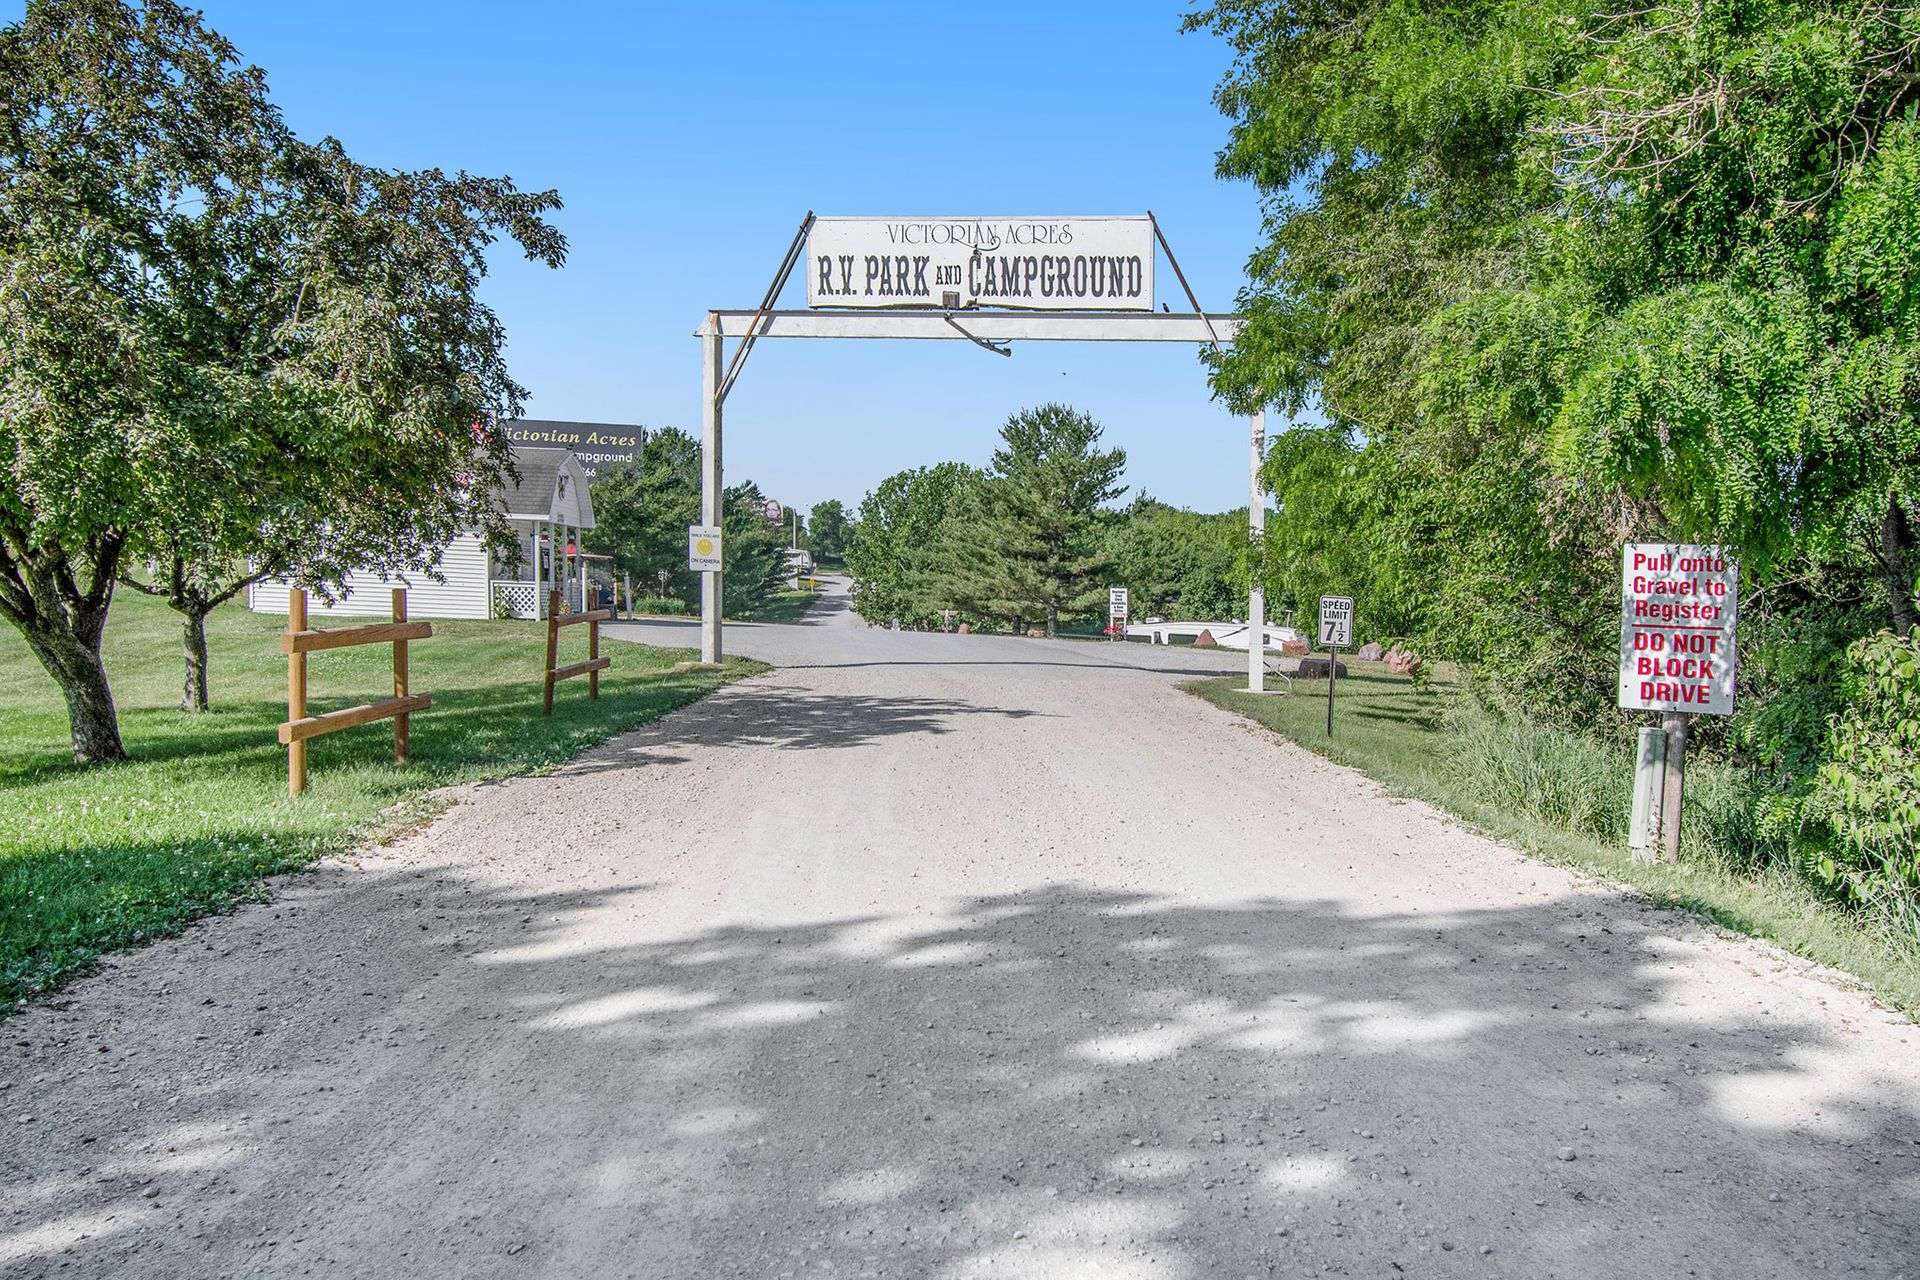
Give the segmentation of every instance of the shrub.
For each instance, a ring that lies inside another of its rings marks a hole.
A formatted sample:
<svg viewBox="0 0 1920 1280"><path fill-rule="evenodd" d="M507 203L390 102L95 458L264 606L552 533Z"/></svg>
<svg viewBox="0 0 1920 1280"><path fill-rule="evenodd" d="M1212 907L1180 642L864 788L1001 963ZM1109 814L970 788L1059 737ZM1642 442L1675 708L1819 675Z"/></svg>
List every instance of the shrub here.
<svg viewBox="0 0 1920 1280"><path fill-rule="evenodd" d="M632 612L643 615L667 615L684 616L690 612L685 603L677 598L669 597L643 597L632 600Z"/></svg>
<svg viewBox="0 0 1920 1280"><path fill-rule="evenodd" d="M1920 637L1883 630L1850 645L1841 668L1839 705L1829 724L1826 758L1814 774L1798 815L1805 863L1810 872L1851 900L1889 911L1907 932L1920 933Z"/></svg>

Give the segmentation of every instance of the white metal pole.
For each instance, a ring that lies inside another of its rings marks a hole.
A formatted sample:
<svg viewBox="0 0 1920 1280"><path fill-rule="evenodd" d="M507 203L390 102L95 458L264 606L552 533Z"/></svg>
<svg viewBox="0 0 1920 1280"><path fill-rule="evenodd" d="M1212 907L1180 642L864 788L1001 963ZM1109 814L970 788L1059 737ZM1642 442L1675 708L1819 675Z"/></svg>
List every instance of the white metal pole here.
<svg viewBox="0 0 1920 1280"><path fill-rule="evenodd" d="M1262 549L1265 521L1264 495L1260 475L1265 449L1265 412L1261 409L1251 417L1249 537L1252 546L1249 605L1249 643L1248 688L1250 692L1264 692L1264 671L1265 603L1263 582L1264 554Z"/></svg>
<svg viewBox="0 0 1920 1280"><path fill-rule="evenodd" d="M534 557L536 598L534 616L536 620L544 618L546 614L546 606L545 583L548 572L543 568L539 552L542 548L541 537L545 527L545 521L534 521Z"/></svg>
<svg viewBox="0 0 1920 1280"><path fill-rule="evenodd" d="M722 423L719 390L724 342L717 316L711 315L702 337L702 470L701 523L711 526L722 525ZM721 618L723 594L722 572L714 569L701 574L701 662L717 665L723 658Z"/></svg>

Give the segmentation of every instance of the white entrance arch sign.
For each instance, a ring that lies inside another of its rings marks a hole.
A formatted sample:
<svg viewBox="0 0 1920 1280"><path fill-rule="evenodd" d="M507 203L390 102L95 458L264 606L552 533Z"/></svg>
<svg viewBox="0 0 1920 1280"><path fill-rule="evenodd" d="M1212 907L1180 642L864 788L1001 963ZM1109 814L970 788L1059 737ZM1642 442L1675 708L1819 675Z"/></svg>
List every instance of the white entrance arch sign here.
<svg viewBox="0 0 1920 1280"><path fill-rule="evenodd" d="M724 349L727 338L751 341L780 338L970 341L980 345L1017 341L1103 341L1205 344L1231 342L1243 326L1242 317L1226 314L1142 312L833 310L829 311L772 310L763 306L760 310L711 311L696 333L702 349L702 524L722 524L722 407L728 383ZM722 572L711 569L702 573L701 662L722 661ZM1250 481L1249 530L1256 547L1264 534L1264 498L1257 473L1264 458L1265 414L1259 411L1250 418ZM1248 689L1258 691L1264 688L1264 645L1249 643ZM1250 589L1249 618L1256 628L1265 621L1264 593L1256 576ZM775 285L775 293L797 254L797 244Z"/></svg>

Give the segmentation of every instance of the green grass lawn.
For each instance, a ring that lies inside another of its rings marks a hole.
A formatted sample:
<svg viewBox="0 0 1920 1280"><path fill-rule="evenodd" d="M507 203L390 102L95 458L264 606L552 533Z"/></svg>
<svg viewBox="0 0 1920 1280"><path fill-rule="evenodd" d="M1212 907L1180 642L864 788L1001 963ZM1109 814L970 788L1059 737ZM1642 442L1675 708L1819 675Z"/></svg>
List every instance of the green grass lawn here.
<svg viewBox="0 0 1920 1280"><path fill-rule="evenodd" d="M106 950L176 930L191 919L260 895L262 879L414 822L434 806L421 796L436 787L550 767L620 731L651 721L760 666L732 659L723 671L674 669L694 654L602 640L614 666L602 674L600 700L590 701L585 677L560 684L551 720L540 713L544 626L534 622L435 621L435 636L410 644L411 691L433 695L434 707L412 716L410 765L392 762L392 723L386 720L309 741L309 791L296 801L286 796L286 752L274 735L286 715L286 660L276 645L286 619L223 606L209 621L211 712L181 713L181 636L178 617L154 599L123 590L114 603L104 647L129 761L90 769L72 765L66 713L57 688L10 627L0 634L0 999L12 1001L50 988ZM391 697L390 646L377 645L309 655L310 713ZM562 631L561 663L586 656L585 627ZM322 628L374 619L317 619Z"/></svg>
<svg viewBox="0 0 1920 1280"><path fill-rule="evenodd" d="M1601 806L1627 804L1631 776L1630 747L1621 744L1616 762L1604 745L1535 727L1503 739L1483 713L1472 709L1446 669L1425 684L1388 673L1384 664L1351 660L1336 687L1334 737L1326 736L1326 681L1295 681L1291 695L1247 693L1243 678L1196 681L1185 688L1210 702L1250 718L1314 752L1367 773L1394 793L1426 801L1546 860L1597 874L1639 891L1660 906L1692 911L1730 930L1774 941L1792 952L1856 975L1881 998L1911 1015L1920 1014L1920 951L1910 941L1887 937L1831 903L1789 869L1741 867L1715 855L1704 820L1727 786L1726 770L1690 762L1682 860L1672 863L1636 863L1621 839L1596 838L1589 832L1619 829L1618 814L1594 812Z"/></svg>

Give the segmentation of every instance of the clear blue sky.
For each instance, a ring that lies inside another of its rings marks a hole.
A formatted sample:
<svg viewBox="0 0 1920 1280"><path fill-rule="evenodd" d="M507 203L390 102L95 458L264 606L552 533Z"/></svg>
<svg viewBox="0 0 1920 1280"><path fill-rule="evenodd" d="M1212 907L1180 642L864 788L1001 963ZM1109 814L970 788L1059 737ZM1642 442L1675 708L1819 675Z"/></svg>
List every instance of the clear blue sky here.
<svg viewBox="0 0 1920 1280"><path fill-rule="evenodd" d="M205 0L210 22L267 72L275 98L302 137L338 136L357 159L385 166L462 168L561 191L571 259L555 273L499 251L485 294L506 323L513 375L529 389L528 416L698 427L699 360L692 332L708 308L756 306L803 214L967 215L1156 213L1207 309L1230 310L1260 226L1255 192L1211 172L1227 126L1209 100L1229 55L1212 37L1180 35L1181 0L982 0L927 6L875 2L618 4L331 0L324 5ZM751 478L791 505L837 496L852 504L889 472L949 458L984 464L1009 413L1054 398L1093 413L1129 456L1128 483L1176 504L1219 510L1246 503L1246 427L1210 402L1197 356L1188 347L1029 343L1004 360L963 343L761 342L727 406L727 478ZM1161 266L1158 295L1183 310L1175 278ZM784 303L805 305L797 274Z"/></svg>

